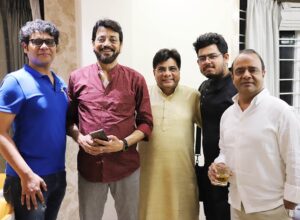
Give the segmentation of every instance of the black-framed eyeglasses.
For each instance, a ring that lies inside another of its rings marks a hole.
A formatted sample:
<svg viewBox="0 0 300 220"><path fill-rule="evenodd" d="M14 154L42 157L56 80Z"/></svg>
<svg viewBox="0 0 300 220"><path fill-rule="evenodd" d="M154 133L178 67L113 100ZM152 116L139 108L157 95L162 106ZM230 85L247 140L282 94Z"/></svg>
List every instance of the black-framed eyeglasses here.
<svg viewBox="0 0 300 220"><path fill-rule="evenodd" d="M56 45L56 43L54 39L42 39L39 38L35 39L30 39L29 41L34 45L40 47L44 44L46 44L46 46L51 47L57 46Z"/></svg>
<svg viewBox="0 0 300 220"><path fill-rule="evenodd" d="M200 56L198 58L198 62L202 63L206 61L208 59L209 61L213 61L213 60L217 59L218 56L222 55L222 53L216 54L217 53L213 53L211 54Z"/></svg>

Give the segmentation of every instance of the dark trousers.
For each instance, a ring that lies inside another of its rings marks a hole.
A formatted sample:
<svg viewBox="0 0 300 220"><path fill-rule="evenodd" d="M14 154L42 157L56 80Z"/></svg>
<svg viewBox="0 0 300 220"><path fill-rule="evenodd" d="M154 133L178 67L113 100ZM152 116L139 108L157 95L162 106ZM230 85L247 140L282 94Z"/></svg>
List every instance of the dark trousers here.
<svg viewBox="0 0 300 220"><path fill-rule="evenodd" d="M211 184L207 174L208 172L208 168L206 167L201 167L200 169L196 169L198 179L199 193L200 199L203 203L204 213L206 217L206 220L230 220L230 206L228 202L228 187L216 186L215 186Z"/></svg>
<svg viewBox="0 0 300 220"><path fill-rule="evenodd" d="M63 171L58 173L45 176L41 176L47 185L47 191L43 191L43 195L45 200L45 204L41 203L37 197L38 204L38 208L34 209L32 205L30 210L28 210L26 204L22 205L21 202L21 192L22 192L20 180L18 177L7 176L5 182L3 191L5 199L9 203L13 206L16 220L54 220L57 218L58 212L66 190L66 173L67 172Z"/></svg>

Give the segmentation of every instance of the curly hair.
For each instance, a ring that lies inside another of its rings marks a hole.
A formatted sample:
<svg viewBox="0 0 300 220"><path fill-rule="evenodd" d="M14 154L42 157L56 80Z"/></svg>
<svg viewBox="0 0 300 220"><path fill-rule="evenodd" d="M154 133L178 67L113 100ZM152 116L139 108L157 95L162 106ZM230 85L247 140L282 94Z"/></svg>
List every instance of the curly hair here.
<svg viewBox="0 0 300 220"><path fill-rule="evenodd" d="M19 34L19 42L28 44L29 42L30 36L35 32L37 32L46 33L55 38L54 39L57 46L59 42L59 31L56 26L52 23L51 22L39 19L37 19L33 21L29 21L22 27L21 28Z"/></svg>

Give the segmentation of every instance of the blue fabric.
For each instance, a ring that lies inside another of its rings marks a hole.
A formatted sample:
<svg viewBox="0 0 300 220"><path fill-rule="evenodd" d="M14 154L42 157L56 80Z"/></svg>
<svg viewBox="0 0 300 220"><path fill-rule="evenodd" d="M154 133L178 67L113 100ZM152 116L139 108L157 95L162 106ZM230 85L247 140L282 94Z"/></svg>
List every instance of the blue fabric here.
<svg viewBox="0 0 300 220"><path fill-rule="evenodd" d="M22 190L20 180L18 177L7 176L5 182L4 186L4 190L3 190L6 201L14 207L15 220L56 220L58 212L66 190L66 173L67 172L63 171L58 173L45 176L41 176L47 185L47 191L43 191L43 195L45 200L45 204L43 205L37 197L38 204L38 208L34 209L32 205L29 212L26 205L27 204L21 205L21 194Z"/></svg>
<svg viewBox="0 0 300 220"><path fill-rule="evenodd" d="M13 125L13 138L20 153L32 170L39 175L47 175L65 170L66 129L66 115L68 104L65 84L57 75L52 72L55 82L53 87L48 76L41 74L27 65L23 68L6 76L0 88L0 111L10 113L16 115ZM5 172L12 176L17 176L16 173L8 163Z"/></svg>

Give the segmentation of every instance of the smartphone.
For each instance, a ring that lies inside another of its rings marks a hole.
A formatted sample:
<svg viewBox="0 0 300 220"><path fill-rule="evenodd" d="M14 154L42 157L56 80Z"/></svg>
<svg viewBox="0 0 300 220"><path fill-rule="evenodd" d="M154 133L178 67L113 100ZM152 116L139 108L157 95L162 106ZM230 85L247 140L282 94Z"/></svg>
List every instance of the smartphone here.
<svg viewBox="0 0 300 220"><path fill-rule="evenodd" d="M102 140L109 141L109 140L105 133L103 129L99 129L101 130L94 131L89 133L93 139L98 139Z"/></svg>

